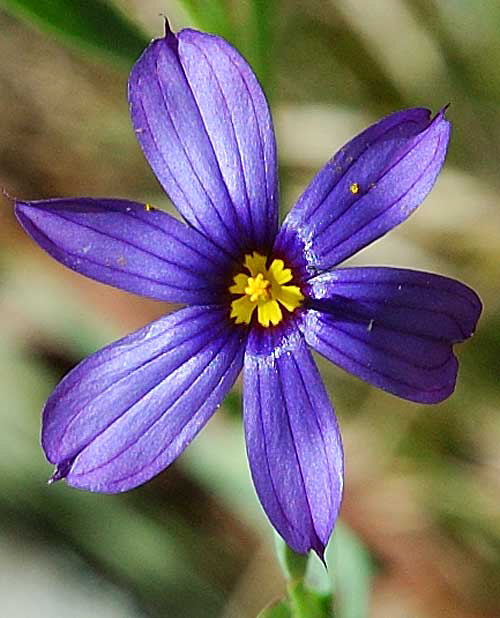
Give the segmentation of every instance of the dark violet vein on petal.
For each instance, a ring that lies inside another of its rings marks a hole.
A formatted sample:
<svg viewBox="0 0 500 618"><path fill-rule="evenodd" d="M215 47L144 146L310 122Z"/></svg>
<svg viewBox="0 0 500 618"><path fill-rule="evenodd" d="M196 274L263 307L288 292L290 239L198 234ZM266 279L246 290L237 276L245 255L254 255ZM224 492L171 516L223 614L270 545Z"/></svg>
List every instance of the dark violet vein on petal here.
<svg viewBox="0 0 500 618"><path fill-rule="evenodd" d="M170 352L181 345L194 339L201 333L197 332L195 335L191 334L184 339L173 342L170 346L163 348L161 352L153 356L131 370L124 376L96 394L92 399L92 403L96 401L119 384L125 380L130 380L131 376L146 367L150 367L153 363L162 359ZM154 387L143 394L128 407L127 410L117 417L108 425L92 438L93 441L112 426L116 422L120 419L157 387L162 385L169 376L183 366L188 359L183 359L177 366L176 365L164 379L157 383ZM62 443L71 426L85 410L85 406L80 409L70 418L61 438ZM207 341L199 347L195 349L191 356L195 356L207 347ZM221 327L217 331L216 324L213 333L214 337L220 333ZM183 323L181 322L175 325L177 329ZM189 321L187 318L184 322Z"/></svg>
<svg viewBox="0 0 500 618"><path fill-rule="evenodd" d="M472 308L477 309L477 302L473 301L470 297L455 290L444 289L438 285L431 285L414 282L409 283L405 281L400 285L404 285L405 289L411 288L424 290L426 291L431 290L440 291L438 292L448 294L453 297L457 297L468 303ZM352 279L347 280L343 280L340 282L342 286L351 285L378 286L382 284L377 280ZM365 268L378 268L376 267L352 267L350 268L339 268L332 272L339 272L350 270L357 270ZM309 283L313 284L315 281L320 279L326 273L320 273L309 279ZM396 286L400 284L400 280L395 277L394 281L384 281L383 284ZM412 271L424 274L424 271ZM415 309L422 309L418 306L415 306ZM376 302L376 297L372 299Z"/></svg>
<svg viewBox="0 0 500 618"><path fill-rule="evenodd" d="M170 447L176 436L174 436L168 443L164 445L164 448L159 451L154 458L142 467L136 470L132 473L123 477L115 479L114 483L120 483L141 473L145 469L153 464L163 453L166 449ZM232 370L232 365L236 359L240 350L236 344L232 360L219 378L217 384L215 384L212 390L216 390L225 380ZM192 418L188 418L179 432L180 434L192 420ZM163 413L163 414L152 426L161 421L170 408ZM208 365L195 381L195 382L202 377L203 373L208 369ZM194 384L193 382L189 387L181 396L183 396ZM105 463L106 465L116 458L115 457ZM218 351L220 352L226 346L224 346ZM144 433L146 433L153 427L151 427ZM74 476L82 476L78 474Z"/></svg>
<svg viewBox="0 0 500 618"><path fill-rule="evenodd" d="M301 370L299 365L295 357L291 357L301 381L302 387L311 410L315 409L311 398L309 390L305 382L304 377ZM314 420L318 430L321 439L322 445L322 449L325 457L325 461L328 459L327 450L323 433L317 416L314 414ZM328 474L330 478L330 487L334 487L336 479L333 478L333 471L329 466L328 470Z"/></svg>
<svg viewBox="0 0 500 618"><path fill-rule="evenodd" d="M101 268L105 268L109 270L128 277L136 278L142 281L148 281L157 286L162 287L166 287L178 290L182 292L189 291L190 287L182 287L171 282L165 283L158 279L154 279L144 274L140 274L132 273L128 271L111 264L104 264L90 258L86 255L76 253L65 250L65 254L74 258L82 263L87 263ZM29 225L32 229L36 229L38 234L46 239L48 243L53 244L53 242L37 225L30 221ZM207 285L206 287L198 286L197 290L211 290L214 286Z"/></svg>
<svg viewBox="0 0 500 618"><path fill-rule="evenodd" d="M332 326L335 330L345 335L350 338L363 344L372 349L383 352L409 365L425 371L432 371L444 367L449 361L451 353L450 345L447 346L449 353L445 361L435 365L425 365L418 363L400 352L372 341L368 341L347 330L342 329L336 322ZM399 330L391 327L386 327L382 325L376 325L373 327L388 333L393 332L400 332ZM402 334L409 335L416 339L420 338L412 333L404 333ZM319 318L320 322L326 325L325 321ZM422 338L431 339L427 337L422 336Z"/></svg>
<svg viewBox="0 0 500 618"><path fill-rule="evenodd" d="M280 499L279 494L276 488L273 475L270 466L270 460L268 448L268 440L262 416L262 407L259 403L263 401L263 395L261 385L260 375L257 370L255 377L257 381L258 399L259 400L258 413L259 422L263 438L262 446L265 453L265 463L268 474L269 481L278 507L284 519L289 527L302 537L302 534L289 519L283 506Z"/></svg>
<svg viewBox="0 0 500 618"><path fill-rule="evenodd" d="M266 205L267 221L270 222L270 208L274 203L274 189L270 187L269 166L265 154L264 143L261 123L255 107L255 102L246 78L242 71L223 47L217 43L218 47L223 54L225 54L228 60L238 73L244 85L248 95L258 133L259 149L260 153L259 157L262 165L263 175L266 182ZM248 188L246 184L247 194L248 199Z"/></svg>
<svg viewBox="0 0 500 618"><path fill-rule="evenodd" d="M144 103L141 97L139 99L139 103L141 107L143 118L147 126L148 132L149 135L156 148L157 152L161 158L172 180L184 198L186 204L190 204L190 200L188 199L184 190L175 176L172 172L169 164L154 135L144 107ZM197 224L197 227L202 234L210 240L223 252L227 253L227 249L218 245L216 240L208 233L205 227L198 218L195 211L191 208L191 215Z"/></svg>
<svg viewBox="0 0 500 618"><path fill-rule="evenodd" d="M141 218L140 221L153 229L161 232L175 241L192 251L196 254L219 268L221 267L221 263L214 261L214 259L208 252L202 253L195 244L191 245L180 238L169 232L160 226L153 223L152 221ZM215 244L214 241L195 228L188 222L179 222L183 225L185 225L189 228L194 230L202 236L206 242L208 242L212 244L227 257L229 257L232 261L232 256L229 255L225 249ZM123 212L117 209L110 208L113 212L117 212L133 219L138 219L132 212ZM164 213L160 209L159 212Z"/></svg>
<svg viewBox="0 0 500 618"><path fill-rule="evenodd" d="M155 60L155 74L159 88L160 94L164 102L165 109L175 134L188 162L194 176L204 191L222 228L225 229L227 236L234 245L238 246L238 241L233 236L230 229L227 225L216 207L212 197L205 188L194 166L192 159L189 154L183 141L182 141L168 104L166 97L161 85L161 80L158 67L159 57ZM215 240L213 239L211 234L207 233L206 228L201 228L205 230L205 234L215 243ZM229 201L234 211L234 206L230 198ZM207 133L207 141L211 144L210 140ZM233 257L237 257L237 255L231 253ZM222 183L225 188L225 184L222 179ZM200 114L200 118L203 124L203 121ZM181 64L183 72L185 73L183 68ZM199 220L195 217L198 222Z"/></svg>
<svg viewBox="0 0 500 618"><path fill-rule="evenodd" d="M96 228L84 223L76 222L71 219L57 213L57 215L60 219L77 227L88 229L98 235L111 239L129 246L137 250L153 257L171 266L174 266L179 269L198 278L201 278L201 274L192 269L187 263L179 263L172 261L165 257L132 242L111 234L107 232L105 233ZM73 254L68 251L68 253L84 260L88 259L92 263L101 264L87 258L87 255ZM162 281L153 279L142 274L137 274L139 277L162 284ZM103 265L123 273L122 270L114 268L107 264ZM213 288L213 284L208 283L205 288ZM177 238L171 234L170 236L177 242ZM206 255L198 253L201 257L206 258ZM178 287L169 283L169 287ZM192 247L183 243L188 249ZM40 233L45 233L40 230Z"/></svg>
<svg viewBox="0 0 500 618"><path fill-rule="evenodd" d="M305 478L302 468L302 464L297 450L296 439L290 421L290 413L283 387L283 369L281 368L279 363L277 363L276 368L278 376L277 382L278 388L281 394L281 398L283 402L284 412L287 426L290 436L295 458L300 476L305 501L308 507L308 514L311 526L315 533L316 534L311 508L310 501L306 487Z"/></svg>
<svg viewBox="0 0 500 618"><path fill-rule="evenodd" d="M290 412L284 391L283 384L284 377L283 374L283 366L282 368L278 362L277 368L278 375L279 377L277 381L283 402L287 425L290 435L293 447L298 470L299 470L305 501L308 507L308 514L311 527L316 537L316 544L318 540L321 546L324 546L316 530L316 527L313 515L313 511L310 500L307 487L306 478L303 469L303 465L297 449L296 438L290 419ZM324 445L322 433L320 430L320 433L323 446ZM329 469L328 474L331 480L331 473ZM295 362L295 365L298 369L298 365ZM317 419L314 413L316 422L317 424ZM301 374L300 369L297 373ZM326 457L324 461L328 461Z"/></svg>
<svg viewBox="0 0 500 618"><path fill-rule="evenodd" d="M245 175L241 153L241 146L234 125L234 115L228 103L227 99L216 72L209 58L203 49L193 41L189 43L194 46L206 60L225 106L226 111L231 120L230 129L234 142L236 155L238 160L238 165L244 189L245 199L247 211L249 218L249 230L254 228L252 217L252 210L249 197L246 174ZM223 175L213 142L212 137L209 132L202 112L197 99L186 73L186 80L191 90L194 99L200 112L200 116L204 129L213 152L222 184L225 188L228 200L232 207L234 214L240 233L244 235L249 233L241 228L241 219L235 207ZM256 240L251 238L252 242Z"/></svg>
<svg viewBox="0 0 500 618"><path fill-rule="evenodd" d="M338 319L338 322L348 321L349 322L354 322L356 318L360 318L367 326L372 319L376 325L382 326L388 330L405 335L413 336L439 342L450 343L450 338L445 336L439 336L432 334L423 333L397 326L392 324L388 325L381 318L377 316L378 309L381 303L375 299L372 300L356 297L356 301L372 303L368 308L365 304L358 312L353 310L351 315L347 315L345 320ZM425 307L409 305L397 302L393 302L384 300L383 303L384 308L389 307L397 309L406 309L423 313L429 313L435 316L443 316L450 320L461 334L463 340L469 337L471 333L466 333L457 318L453 315L443 310L434 309ZM321 301L328 299L318 298L320 299L308 299L308 306L320 313L330 313L325 308Z"/></svg>
<svg viewBox="0 0 500 618"><path fill-rule="evenodd" d="M393 376L364 363L347 353L345 349L341 349L337 347L323 337L322 337L320 333L316 333L316 337L326 345L342 356L350 360L354 364L369 370L369 371L387 379L395 383L409 388L414 391L423 391L430 394L447 390L445 386L431 389L427 388L417 387L415 385ZM444 366L451 361L456 360L454 356L452 355Z"/></svg>
<svg viewBox="0 0 500 618"><path fill-rule="evenodd" d="M94 437L92 441L93 442L110 429L117 421L122 419L125 415L129 414L132 409L146 397L162 386L168 378L186 363L186 359L168 373L170 374L145 393L131 405L118 417ZM227 342L223 340L222 344L216 351L211 353L211 358L201 370L192 380L189 384L185 386L178 396L177 400L181 399L184 395L190 391L207 371L211 362L226 346ZM83 473L74 473L73 477L85 476L96 470L108 465L118 458L132 446L136 440L125 442L123 448L116 453L104 463L93 468L87 468ZM160 422L170 410L170 405L161 415L153 420L141 434L144 435ZM149 466L153 462L148 462L143 468L136 470L129 476L136 476L140 471ZM207 347L207 344L196 350L192 356L195 356ZM121 479L115 479L114 483L118 483ZM85 450L84 446L81 452ZM122 477L125 479L129 477Z"/></svg>
<svg viewBox="0 0 500 618"><path fill-rule="evenodd" d="M355 235L360 233L376 220L382 217L406 196L424 177L429 169L435 161L436 155L439 151L440 142L440 138L438 138L438 142L431 160L417 179L404 192L389 205L356 230ZM338 249L343 244L352 238L353 234L350 234L337 241L327 249L321 250L321 256L329 253L334 249ZM357 204L361 203L363 200L364 196L357 201ZM326 226L325 230L330 227L331 223ZM375 182L380 182L381 178ZM345 212L351 207L348 207Z"/></svg>
<svg viewBox="0 0 500 618"><path fill-rule="evenodd" d="M344 167L342 172L335 181L335 186L341 182L354 165L375 143L379 143L389 133L395 129L397 125L393 125L374 139L366 144L362 151L355 157ZM409 154L415 145L411 145L401 156L400 159L383 171L381 177L375 182L379 182L386 174L390 172L393 167ZM329 198L332 188L316 205L310 213L308 211L308 217L309 219L313 218L318 210L323 206L325 201ZM350 204L346 209L339 214L335 222L350 208ZM408 124L414 124L418 127L419 123L415 121L408 121ZM426 132L430 126L430 124L422 131ZM371 189L369 188L364 195L368 194Z"/></svg>

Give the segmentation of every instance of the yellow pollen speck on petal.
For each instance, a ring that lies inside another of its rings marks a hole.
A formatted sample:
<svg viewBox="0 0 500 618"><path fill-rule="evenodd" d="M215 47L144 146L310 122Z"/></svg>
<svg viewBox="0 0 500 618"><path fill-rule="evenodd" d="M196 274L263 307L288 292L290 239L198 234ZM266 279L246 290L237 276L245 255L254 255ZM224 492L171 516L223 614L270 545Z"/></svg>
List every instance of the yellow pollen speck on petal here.
<svg viewBox="0 0 500 618"><path fill-rule="evenodd" d="M359 184L355 182L356 183L352 183L349 188L351 193L353 194L357 194L359 191Z"/></svg>
<svg viewBox="0 0 500 618"><path fill-rule="evenodd" d="M275 326L283 320L283 306L288 312L292 312L302 304L304 297L298 285L285 285L293 280L293 274L291 268L286 268L283 259L274 259L268 268L266 257L256 252L245 256L243 268L248 272L241 272L234 276L233 283L229 288L229 293L240 296L231 302L231 318L234 318L237 324L250 324L255 310L258 323L265 327Z"/></svg>
<svg viewBox="0 0 500 618"><path fill-rule="evenodd" d="M152 210L153 210L153 206L149 203L145 203L147 204L144 204L144 209L148 212Z"/></svg>

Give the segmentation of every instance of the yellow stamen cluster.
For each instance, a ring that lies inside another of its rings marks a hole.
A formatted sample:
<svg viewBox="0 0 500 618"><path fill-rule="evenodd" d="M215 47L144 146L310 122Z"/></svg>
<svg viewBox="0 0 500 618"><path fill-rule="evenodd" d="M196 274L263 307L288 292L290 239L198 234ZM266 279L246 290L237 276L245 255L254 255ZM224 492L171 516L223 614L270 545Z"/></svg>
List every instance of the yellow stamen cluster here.
<svg viewBox="0 0 500 618"><path fill-rule="evenodd" d="M239 273L234 278L234 283L229 289L230 293L241 296L231 302L231 317L235 319L236 323L250 324L253 312L257 307L257 320L262 326L267 327L280 323L283 317L281 306L290 312L299 307L304 299L299 287L294 285L285 285L293 279L292 270L286 267L282 259L274 259L268 269L266 265L266 258L258 253L245 255L244 266L249 274Z"/></svg>

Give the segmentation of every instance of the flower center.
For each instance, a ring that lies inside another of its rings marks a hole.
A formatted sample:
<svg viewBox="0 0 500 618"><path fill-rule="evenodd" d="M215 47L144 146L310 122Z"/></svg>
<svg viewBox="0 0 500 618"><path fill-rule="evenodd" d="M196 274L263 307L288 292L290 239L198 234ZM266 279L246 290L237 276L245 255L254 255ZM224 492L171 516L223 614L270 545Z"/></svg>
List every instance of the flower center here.
<svg viewBox="0 0 500 618"><path fill-rule="evenodd" d="M257 252L245 255L244 267L249 273L241 272L234 277L234 284L229 287L230 293L240 296L231 302L231 317L235 319L236 323L250 323L254 310L257 309L257 320L262 326L267 327L280 323L283 318L282 306L290 313L300 306L304 297L297 285L287 285L293 278L291 269L286 267L282 259L274 259L268 269L266 265L266 258Z"/></svg>
<svg viewBox="0 0 500 618"><path fill-rule="evenodd" d="M262 273L258 273L256 277L248 277L247 282L247 286L244 293L250 296L250 302L255 302L259 300L267 300L269 297L269 292L267 288L269 287L270 283L269 281L265 279Z"/></svg>

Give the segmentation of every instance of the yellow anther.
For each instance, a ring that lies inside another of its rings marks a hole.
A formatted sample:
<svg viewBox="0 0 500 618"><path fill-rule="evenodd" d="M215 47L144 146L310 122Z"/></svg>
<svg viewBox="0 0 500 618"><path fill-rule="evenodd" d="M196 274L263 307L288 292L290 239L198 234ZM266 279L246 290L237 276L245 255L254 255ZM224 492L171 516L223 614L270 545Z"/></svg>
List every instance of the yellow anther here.
<svg viewBox="0 0 500 618"><path fill-rule="evenodd" d="M153 206L149 203L145 203L144 205L144 209L148 212L152 210L153 210Z"/></svg>
<svg viewBox="0 0 500 618"><path fill-rule="evenodd" d="M290 268L286 268L283 259L274 259L268 269L266 265L267 259L263 256L255 252L245 256L244 267L249 274L241 272L234 277L233 282L229 289L230 293L240 296L231 302L231 316L236 322L249 324L255 309L257 308L257 321L263 326L277 325L283 318L282 307L291 312L301 305L304 297L297 285L284 285L293 280L293 275Z"/></svg>
<svg viewBox="0 0 500 618"><path fill-rule="evenodd" d="M355 182L356 183L352 183L349 188L351 193L353 194L357 194L359 191L359 184Z"/></svg>
<svg viewBox="0 0 500 618"><path fill-rule="evenodd" d="M244 290L246 294L250 297L251 302L255 302L260 299L265 300L269 298L269 292L267 289L271 283L265 279L262 273L258 273L256 277L249 277L247 280L247 285Z"/></svg>

